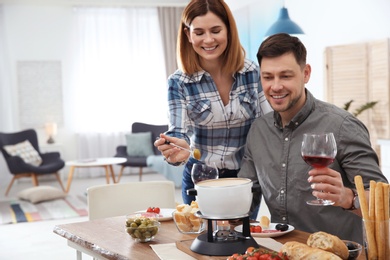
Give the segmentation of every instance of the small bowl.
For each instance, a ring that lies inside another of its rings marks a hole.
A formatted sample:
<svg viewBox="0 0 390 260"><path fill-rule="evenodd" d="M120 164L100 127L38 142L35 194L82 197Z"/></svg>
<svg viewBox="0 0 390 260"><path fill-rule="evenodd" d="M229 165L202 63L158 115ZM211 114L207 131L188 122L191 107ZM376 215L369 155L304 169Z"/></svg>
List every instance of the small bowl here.
<svg viewBox="0 0 390 260"><path fill-rule="evenodd" d="M194 215L194 213L190 213L189 211L188 213L178 212L176 209L172 214L173 219L178 231L184 234L199 234L203 232L205 230L207 222L203 219Z"/></svg>
<svg viewBox="0 0 390 260"><path fill-rule="evenodd" d="M362 245L356 242L347 240L342 240L346 245L349 251L349 256L348 260L352 260L357 259L360 255L362 251Z"/></svg>
<svg viewBox="0 0 390 260"><path fill-rule="evenodd" d="M154 239L159 230L160 224L158 221L158 214L150 213L144 214L146 213L136 213L132 214L126 215L126 220L125 229L128 234L137 242L148 242Z"/></svg>

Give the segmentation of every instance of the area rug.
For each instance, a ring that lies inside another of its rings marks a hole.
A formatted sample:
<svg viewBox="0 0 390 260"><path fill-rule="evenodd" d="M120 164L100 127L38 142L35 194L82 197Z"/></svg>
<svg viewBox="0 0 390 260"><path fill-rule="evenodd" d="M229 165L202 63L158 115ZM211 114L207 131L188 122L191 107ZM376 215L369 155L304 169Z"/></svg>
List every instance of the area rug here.
<svg viewBox="0 0 390 260"><path fill-rule="evenodd" d="M88 216L86 197L81 195L77 196L69 195L63 199L59 199L33 204L27 201L17 200L0 201L0 224L12 224L26 222L30 222L47 220L71 218L75 217Z"/></svg>

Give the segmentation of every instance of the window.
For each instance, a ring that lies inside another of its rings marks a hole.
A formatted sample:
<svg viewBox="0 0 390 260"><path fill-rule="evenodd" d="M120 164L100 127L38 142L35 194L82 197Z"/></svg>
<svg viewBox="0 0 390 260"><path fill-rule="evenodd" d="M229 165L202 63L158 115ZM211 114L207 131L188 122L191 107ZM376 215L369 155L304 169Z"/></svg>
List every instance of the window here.
<svg viewBox="0 0 390 260"><path fill-rule="evenodd" d="M70 91L65 94L65 105L72 118L67 119L73 131L78 132L103 132L130 131L132 122L137 121L167 124L167 92L163 49L156 8L95 8L79 7L74 9L74 35L72 47L75 58L72 67L72 77Z"/></svg>

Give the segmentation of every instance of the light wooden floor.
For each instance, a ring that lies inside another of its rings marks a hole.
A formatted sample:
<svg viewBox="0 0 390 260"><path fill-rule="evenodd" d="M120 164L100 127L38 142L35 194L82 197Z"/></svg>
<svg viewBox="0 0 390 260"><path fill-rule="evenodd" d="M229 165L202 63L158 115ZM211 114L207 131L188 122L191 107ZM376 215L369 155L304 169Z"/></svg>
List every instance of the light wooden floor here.
<svg viewBox="0 0 390 260"><path fill-rule="evenodd" d="M68 247L65 239L53 233L53 227L58 224L62 224L74 222L87 221L87 217L74 218L59 220L43 221L5 225L0 225L0 259L20 260L24 259L35 260L69 260L76 259L76 254L75 250ZM105 183L105 177L99 178L74 179L71 185L70 194L84 194L88 187ZM14 184L7 198L4 195L6 187L9 183L2 183L0 186L0 199L3 200L15 197L18 192L26 188L32 187L32 183L28 180L24 180ZM144 172L143 181L156 180L165 180L164 176L160 174L152 172ZM123 175L120 182L138 181L138 175ZM50 185L54 187L59 187L58 182L54 180L48 180L44 181L40 181L40 185ZM182 202L180 189L176 189L176 195L178 203ZM83 259L91 259L93 258L83 255Z"/></svg>
<svg viewBox="0 0 390 260"><path fill-rule="evenodd" d="M0 225L0 259L5 259L20 260L24 259L35 260L69 260L76 259L76 254L75 250L67 246L66 239L54 234L52 230L55 225L83 221L88 221L87 217L73 218L68 219L15 224L5 225ZM70 194L84 194L88 187L105 183L105 177L100 178L74 179L71 186ZM21 181L14 184L8 197L9 198L15 197L18 192L33 185L28 181ZM160 174L152 172L145 172L143 176L143 181L154 180L165 180L164 176ZM125 175L121 178L121 182L138 181L138 174L131 174ZM0 200L6 199L4 195L7 183L0 183ZM59 187L56 181L47 180L40 182L40 185L50 185L55 187ZM182 204L181 189L176 189L176 201ZM269 215L267 208L261 208L258 216L265 215ZM89 260L93 258L83 255L83 259Z"/></svg>

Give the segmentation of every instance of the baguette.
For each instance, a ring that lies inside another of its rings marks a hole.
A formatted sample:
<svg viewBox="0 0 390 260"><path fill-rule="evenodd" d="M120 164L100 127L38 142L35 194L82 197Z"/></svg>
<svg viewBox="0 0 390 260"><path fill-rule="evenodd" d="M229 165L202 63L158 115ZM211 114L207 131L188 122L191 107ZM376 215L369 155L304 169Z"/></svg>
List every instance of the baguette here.
<svg viewBox="0 0 390 260"><path fill-rule="evenodd" d="M342 259L338 256L330 252L320 249L311 247L303 243L292 241L288 242L286 242L282 247L280 251L288 256L289 260L320 260L318 259L325 260L340 260Z"/></svg>
<svg viewBox="0 0 390 260"><path fill-rule="evenodd" d="M376 182L372 180L370 182L369 199L368 208L369 212L368 215L369 219L374 220L375 218L375 198Z"/></svg>
<svg viewBox="0 0 390 260"><path fill-rule="evenodd" d="M357 191L360 203L362 215L364 222L365 227L365 231L367 238L368 245L370 245L370 250L368 250L368 259L377 259L378 255L377 254L377 248L375 238L375 226L371 220L374 220L374 216L370 216L369 213L369 206L367 201L362 178L359 174L354 177L355 184ZM373 198L370 198L372 204L373 202L374 204ZM373 185L372 188L374 188Z"/></svg>
<svg viewBox="0 0 390 260"><path fill-rule="evenodd" d="M319 231L321 232L316 232L311 234L308 239L307 241L307 245L311 247L318 248L326 251L331 252L337 255L341 258L344 259L348 259L349 255L348 247L345 244L340 238L331 234L325 232Z"/></svg>
<svg viewBox="0 0 390 260"><path fill-rule="evenodd" d="M375 236L376 242L377 247L378 259L384 259L387 257L385 256L386 250L386 244L385 246L386 239L384 229L385 231L385 226L382 226L383 221L385 220L384 205L383 200L384 202L383 191L383 184L382 182L378 182L376 186L375 193L375 200L374 198L375 204Z"/></svg>
<svg viewBox="0 0 390 260"><path fill-rule="evenodd" d="M389 197L389 184L384 184L383 189L384 203L384 207L385 219L389 219L389 213L390 215L389 208L389 202L390 204ZM388 245L389 245L390 241L389 240L389 233L385 233L385 244ZM390 256L390 246L387 246L386 249L386 256ZM384 230L389 230L389 222L385 222L385 226Z"/></svg>

